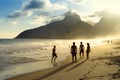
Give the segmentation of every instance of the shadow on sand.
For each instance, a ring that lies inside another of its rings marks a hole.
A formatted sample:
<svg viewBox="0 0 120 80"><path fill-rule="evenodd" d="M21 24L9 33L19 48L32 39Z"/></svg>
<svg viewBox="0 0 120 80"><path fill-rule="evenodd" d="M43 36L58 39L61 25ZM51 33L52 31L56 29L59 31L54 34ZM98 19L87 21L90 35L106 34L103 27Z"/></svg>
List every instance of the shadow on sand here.
<svg viewBox="0 0 120 80"><path fill-rule="evenodd" d="M54 65L52 66L57 66L57 65L56 61L54 61L50 62Z"/></svg>
<svg viewBox="0 0 120 80"><path fill-rule="evenodd" d="M66 64L62 66L61 66L53 71L50 72L36 79L33 80L41 80L50 76L60 71L73 64L75 63L70 63L72 62ZM66 71L67 72L79 66L85 62L87 60L85 60L83 61L78 64L77 64L71 68ZM55 64L56 66L56 63L51 63L54 65Z"/></svg>
<svg viewBox="0 0 120 80"><path fill-rule="evenodd" d="M40 80L50 76L60 71L61 70L62 70L67 67L73 64L71 63L67 63L67 64L62 66L51 72L46 74L47 75L44 75L36 79L33 80ZM53 62L52 64L54 64Z"/></svg>
<svg viewBox="0 0 120 80"><path fill-rule="evenodd" d="M87 62L85 61L89 59L87 59L83 61L78 64L77 64L69 69L65 71L67 72L74 69L79 66L85 62Z"/></svg>

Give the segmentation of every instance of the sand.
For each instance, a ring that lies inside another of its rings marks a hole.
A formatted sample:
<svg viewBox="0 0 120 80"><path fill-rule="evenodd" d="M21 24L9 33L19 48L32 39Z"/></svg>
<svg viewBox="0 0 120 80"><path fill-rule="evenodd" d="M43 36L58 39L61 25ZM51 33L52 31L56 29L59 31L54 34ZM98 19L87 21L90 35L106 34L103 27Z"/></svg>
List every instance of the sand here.
<svg viewBox="0 0 120 80"><path fill-rule="evenodd" d="M108 43L106 43L101 45L93 47L92 47L89 59L83 58L85 59L79 59L79 54L77 54L78 61L76 63L72 63L71 58L71 56L70 56L65 60L59 63L56 62L50 63L54 65L54 67L52 68L47 69L33 72L21 75L8 79L6 80L120 80L120 44Z"/></svg>

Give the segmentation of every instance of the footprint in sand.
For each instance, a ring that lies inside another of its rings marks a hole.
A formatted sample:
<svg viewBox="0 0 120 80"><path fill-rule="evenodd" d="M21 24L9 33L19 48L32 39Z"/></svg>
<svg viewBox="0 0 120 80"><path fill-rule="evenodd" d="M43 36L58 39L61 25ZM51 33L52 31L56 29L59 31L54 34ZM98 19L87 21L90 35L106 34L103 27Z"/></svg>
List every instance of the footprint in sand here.
<svg viewBox="0 0 120 80"><path fill-rule="evenodd" d="M90 70L86 73L89 74L91 71Z"/></svg>
<svg viewBox="0 0 120 80"><path fill-rule="evenodd" d="M93 67L96 67L96 65L93 65Z"/></svg>
<svg viewBox="0 0 120 80"><path fill-rule="evenodd" d="M90 69L87 73L83 75L85 77L78 80L82 80L89 74L93 71L94 71L96 66L100 64L98 63L97 62L95 66L94 64L91 68L90 66Z"/></svg>
<svg viewBox="0 0 120 80"><path fill-rule="evenodd" d="M82 75L85 77L89 74L90 74L91 71L89 70L86 74ZM82 78L81 78L82 80L84 79Z"/></svg>
<svg viewBox="0 0 120 80"><path fill-rule="evenodd" d="M92 71L96 69L93 67L91 67Z"/></svg>
<svg viewBox="0 0 120 80"><path fill-rule="evenodd" d="M86 75L87 74L82 75L85 77Z"/></svg>

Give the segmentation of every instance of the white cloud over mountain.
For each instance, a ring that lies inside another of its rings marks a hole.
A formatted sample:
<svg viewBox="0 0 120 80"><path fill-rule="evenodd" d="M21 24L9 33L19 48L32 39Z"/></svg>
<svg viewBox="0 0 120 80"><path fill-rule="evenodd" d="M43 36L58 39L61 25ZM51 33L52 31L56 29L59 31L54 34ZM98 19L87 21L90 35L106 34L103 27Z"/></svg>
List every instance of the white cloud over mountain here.
<svg viewBox="0 0 120 80"><path fill-rule="evenodd" d="M8 15L9 18L18 18L24 16L29 16L27 15L31 16L33 14L31 13L36 14L36 12L42 13L40 14L42 15L47 14L49 12L50 13L54 13L54 11L59 11L68 9L65 7L65 6L54 3L53 5L50 1L51 0L28 0L30 1L26 1L22 4L21 9L17 10L16 10Z"/></svg>

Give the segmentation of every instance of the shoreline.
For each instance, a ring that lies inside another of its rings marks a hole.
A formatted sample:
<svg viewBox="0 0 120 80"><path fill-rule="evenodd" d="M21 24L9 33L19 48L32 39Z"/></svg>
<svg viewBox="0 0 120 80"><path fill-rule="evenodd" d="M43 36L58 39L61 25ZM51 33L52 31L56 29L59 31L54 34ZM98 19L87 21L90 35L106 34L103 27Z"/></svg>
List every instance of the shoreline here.
<svg viewBox="0 0 120 80"><path fill-rule="evenodd" d="M43 70L33 72L20 75L18 75L18 76L7 79L5 80L64 80L65 77L68 80L74 80L72 79L79 80L90 80L100 78L103 80L110 79L114 77L115 76L116 78L115 72L117 75L117 72L120 68L119 69L119 64L118 66L113 64L114 63L110 63L111 55L112 53L112 56L116 59L117 55L118 57L120 56L115 54L117 53L114 53L114 50L109 50L113 47L113 43L112 46L108 44L104 44L97 46L92 49L93 51L91 53L91 58L89 60L83 59L79 59L78 62L76 63L72 63L71 58L71 56L67 57L68 58L58 63L53 63L53 64L55 67ZM118 52L120 51L115 51ZM112 65L107 65L110 64ZM120 77L119 75L118 78ZM79 54L78 57L79 58ZM102 70L99 70L100 69ZM105 71L107 72L104 72Z"/></svg>
<svg viewBox="0 0 120 80"><path fill-rule="evenodd" d="M53 71L53 74L55 69L55 72L57 72L58 69L60 69L61 67L64 68L64 67L67 67L68 65L73 64L71 63L72 61L69 63L69 60L70 60L71 56L67 56L67 58L65 60L59 61L59 63L55 63L55 62L50 63L54 66L46 69L38 70L37 71L29 72L29 73L21 74L21 75L17 75L17 76L6 79L5 80L14 80L15 79L15 80L21 80L21 79L18 79L18 77L26 76L29 75L29 76L32 75L32 76L38 76L36 75L36 72L37 74L42 74L42 75L49 74L50 76L51 74L48 73ZM67 63L67 64L66 64ZM64 64L65 64L65 65ZM35 75L34 74L35 74ZM17 79L16 79L17 78Z"/></svg>

